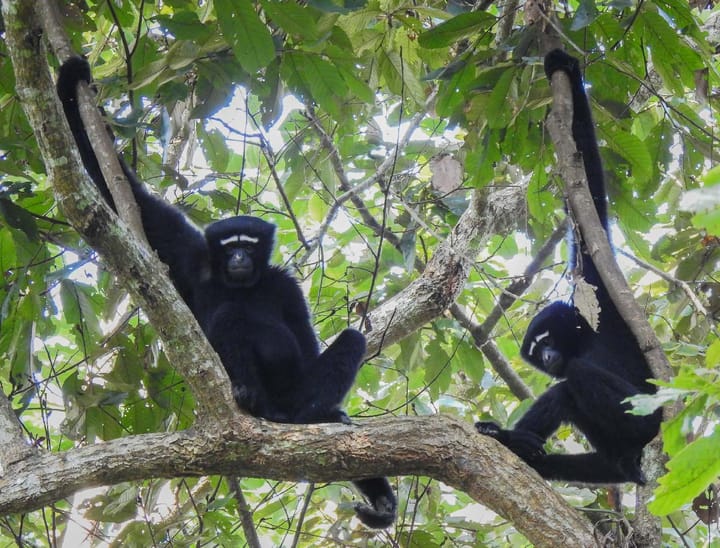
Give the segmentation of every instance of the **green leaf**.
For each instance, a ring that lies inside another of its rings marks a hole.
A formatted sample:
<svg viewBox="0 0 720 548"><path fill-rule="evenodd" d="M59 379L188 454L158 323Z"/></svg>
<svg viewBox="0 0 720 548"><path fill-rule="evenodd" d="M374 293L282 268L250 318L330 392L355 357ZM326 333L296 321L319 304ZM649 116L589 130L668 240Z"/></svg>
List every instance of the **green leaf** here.
<svg viewBox="0 0 720 548"><path fill-rule="evenodd" d="M707 402L707 397L703 395L699 397L694 398L685 406L683 410L670 420L662 424L662 430L664 451L671 457L675 455L687 446L687 438L691 425L693 419L702 414ZM678 399L677 398L668 400L670 404Z"/></svg>
<svg viewBox="0 0 720 548"><path fill-rule="evenodd" d="M602 134L607 140L613 150L628 161L632 168L632 176L642 184L650 178L653 172L652 164L652 160L647 148L643 142L634 135L625 131L615 124L607 124L602 127Z"/></svg>
<svg viewBox="0 0 720 548"><path fill-rule="evenodd" d="M16 265L17 257L16 249L14 240L10 231L6 230L0 230L0 271L5 272ZM2 308L2 316L0 316L0 321L5 318L7 312L4 305Z"/></svg>
<svg viewBox="0 0 720 548"><path fill-rule="evenodd" d="M275 48L271 34L259 17L255 10L254 3L249 0L214 0L214 6L218 22L227 41L231 46L236 57L243 68L251 74L268 65L275 56Z"/></svg>
<svg viewBox="0 0 720 548"><path fill-rule="evenodd" d="M227 166L230 155L225 138L219 130L205 131L204 126L199 126L198 135L206 158L210 164L211 168L216 172L223 172Z"/></svg>
<svg viewBox="0 0 720 548"><path fill-rule="evenodd" d="M169 48L165 61L170 69L174 72L185 71L200 55L200 48L195 42L185 41L178 41Z"/></svg>
<svg viewBox="0 0 720 548"><path fill-rule="evenodd" d="M501 72L500 76L491 93L487 107L489 112L494 114L488 117L488 126L494 129L504 128L508 123L512 114L511 110L508 106L508 97L511 85L514 81L517 72L514 68L510 68Z"/></svg>
<svg viewBox="0 0 720 548"><path fill-rule="evenodd" d="M67 278L60 281L60 295L63 308L63 313L67 321L75 325L75 331L79 341L88 349L90 344L98 342L91 337L85 335L92 335L96 336L100 334L101 330L98 319L100 311L98 307L92 300L92 288Z"/></svg>
<svg viewBox="0 0 720 548"><path fill-rule="evenodd" d="M33 370L32 347L34 335L34 322L16 317L9 322L3 322L3 338L9 337L7 345L8 350L6 354L11 364L11 382L18 386L23 386L32 375L34 371ZM22 302L24 303L30 299L25 298Z"/></svg>
<svg viewBox="0 0 720 548"><path fill-rule="evenodd" d="M353 68L340 65L336 68L338 68L340 75L344 80L350 91L360 100L366 103L371 104L374 100L374 94L366 82L359 78L357 73L350 69Z"/></svg>
<svg viewBox="0 0 720 548"><path fill-rule="evenodd" d="M189 11L176 11L172 16L164 15L159 15L154 18L161 26L166 29L178 40L185 40L192 41L196 43L202 43L211 35L210 26L203 24L199 19L197 13Z"/></svg>
<svg viewBox="0 0 720 548"><path fill-rule="evenodd" d="M299 92L309 96L336 118L342 117L341 99L347 95L347 86L334 65L317 54L309 54L302 52L292 52L284 56L283 63L283 73Z"/></svg>
<svg viewBox="0 0 720 548"><path fill-rule="evenodd" d="M269 129L280 117L283 111L283 103L286 92L285 86L280 77L280 59L276 58L266 67L262 89L257 91L259 98L262 124L265 129Z"/></svg>
<svg viewBox="0 0 720 548"><path fill-rule="evenodd" d="M79 324L81 321L81 313L75 289L75 285L73 281L69 279L62 279L60 286L60 294L63 312L65 320L73 324Z"/></svg>
<svg viewBox="0 0 720 548"><path fill-rule="evenodd" d="M419 332L416 332L405 338L400 341L399 344L401 350L396 361L396 366L400 368L401 371L408 372L416 368L419 363L421 363L423 353L422 351L421 338Z"/></svg>
<svg viewBox="0 0 720 548"><path fill-rule="evenodd" d="M437 339L433 339L429 343L425 345L426 357L424 367L424 381L431 395L436 399L442 393L446 392L450 384L452 369L450 365L451 360L449 355Z"/></svg>
<svg viewBox="0 0 720 548"><path fill-rule="evenodd" d="M111 487L108 492L94 497L87 513L88 519L103 521L114 523L119 523L131 519L137 512L137 502L140 495L138 488L135 484L123 484Z"/></svg>
<svg viewBox="0 0 720 548"><path fill-rule="evenodd" d="M347 0L339 2L331 0L309 0L307 4L319 10L329 13L340 13L345 14L363 7L367 4L367 0Z"/></svg>
<svg viewBox="0 0 720 548"><path fill-rule="evenodd" d="M693 225L699 229L704 230L710 234L720 234L720 210L715 210L696 214L692 219Z"/></svg>
<svg viewBox="0 0 720 548"><path fill-rule="evenodd" d="M414 71L396 51L386 51L379 54L379 60L382 74L388 86L393 92L398 94L403 93L410 96L417 104L422 104L424 100L424 91L423 87Z"/></svg>
<svg viewBox="0 0 720 548"><path fill-rule="evenodd" d="M698 53L695 49L688 46L683 37L666 17L654 12L646 12L640 22L643 29L643 37L654 50L653 59L653 66L661 76L665 85L680 97L684 95L685 86L694 86L694 71L703 68L703 64Z"/></svg>
<svg viewBox="0 0 720 548"><path fill-rule="evenodd" d="M708 186L712 186L720 184L720 165L718 165L713 167L704 175L703 180Z"/></svg>
<svg viewBox="0 0 720 548"><path fill-rule="evenodd" d="M271 22L278 25L290 34L310 40L317 40L320 35L317 28L317 21L319 14L312 8L308 6L304 6L294 1L263 0L262 5Z"/></svg>
<svg viewBox="0 0 720 548"><path fill-rule="evenodd" d="M464 372L472 382L480 384L483 379L485 372L484 355L473 346L467 342L459 343L453 359L457 364L455 368L456 370Z"/></svg>
<svg viewBox="0 0 720 548"><path fill-rule="evenodd" d="M711 344L708 348L706 352L706 357L705 361L708 368L710 369L717 368L720 363L720 339Z"/></svg>
<svg viewBox="0 0 720 548"><path fill-rule="evenodd" d="M460 39L480 31L484 31L489 29L498 21L495 17L484 11L474 11L476 12L464 13L450 19L419 35L418 41L421 46L432 49L448 46L454 43Z"/></svg>
<svg viewBox="0 0 720 548"><path fill-rule="evenodd" d="M659 479L659 486L655 493L655 498L648 505L649 510L656 515L666 515L678 509L685 504L690 502L720 475L720 460L717 456L720 452L720 428L716 428L712 435L697 439L671 458L667 465L669 472Z"/></svg>
<svg viewBox="0 0 720 548"><path fill-rule="evenodd" d="M4 218L8 225L21 230L27 235L30 240L34 240L37 238L38 228L34 218L29 212L7 199L0 199L0 214Z"/></svg>
<svg viewBox="0 0 720 548"><path fill-rule="evenodd" d="M573 31L578 31L587 27L598 17L599 13L594 0L580 0L579 5L576 11L570 28Z"/></svg>

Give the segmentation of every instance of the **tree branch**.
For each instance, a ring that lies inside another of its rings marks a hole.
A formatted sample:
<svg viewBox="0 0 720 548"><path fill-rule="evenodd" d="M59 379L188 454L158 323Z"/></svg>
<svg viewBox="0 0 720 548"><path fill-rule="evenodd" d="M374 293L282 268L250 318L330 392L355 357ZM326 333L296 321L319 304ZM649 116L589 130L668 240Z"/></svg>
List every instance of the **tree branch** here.
<svg viewBox="0 0 720 548"><path fill-rule="evenodd" d="M368 313L368 355L379 352L380 347L395 343L416 330L420 326L435 318L448 309L463 289L481 241L493 234L505 233L515 228L515 220L521 217L520 213L524 207L524 187L489 187L474 194L470 204L462 215L446 240L439 245L419 278L415 280L402 291Z"/></svg>
<svg viewBox="0 0 720 548"><path fill-rule="evenodd" d="M522 276L505 289L500 296L496 305L482 324L475 322L457 303L451 306L450 311L455 319L472 335L475 346L480 349L490 362L493 368L503 380L514 395L521 400L534 397L532 392L510 365L506 358L489 337L497 323L520 295L526 290L534 277L551 254L565 233L567 223L563 222L554 231L525 270Z"/></svg>
<svg viewBox="0 0 720 548"><path fill-rule="evenodd" d="M78 104L81 117L101 170L116 207L118 216L127 224L135 235L147 245L147 242L142 224L139 208L136 203L131 189L123 170L104 121L95 103L95 96L86 83L81 82L78 87ZM73 53L70 42L59 21L58 4L47 0L38 0L37 11L48 39L57 57L61 62L67 60Z"/></svg>
<svg viewBox="0 0 720 548"><path fill-rule="evenodd" d="M651 264L640 259L634 255L623 250L616 251L626 257L641 267L652 272L667 282L672 286L677 286L682 290L697 312L708 319L708 327L716 336L720 336L720 333L710 319L710 314L697 295L686 281L674 277Z"/></svg>
<svg viewBox="0 0 720 548"><path fill-rule="evenodd" d="M179 433L137 435L56 454L42 454L11 466L8 475L0 481L0 514L29 511L68 496L79 488L156 477L169 478L213 474L263 477L276 480L325 482L395 474L416 474L430 476L463 491L511 521L536 546L556 546L560 537L567 546L594 546L591 525L583 516L566 504L558 494L524 463L491 439L477 434L472 426L446 416L383 418L361 426L332 424L312 425L282 425L259 420L230 421L219 435L199 428Z"/></svg>
<svg viewBox="0 0 720 548"><path fill-rule="evenodd" d="M551 256L559 242L560 242L567 232L567 222L563 221L555 229L548 239L543 244L533 259L528 265L521 276L504 290L500 296L497 303L480 327L486 338L505 313L520 296L527 290L536 274L539 272L545 262Z"/></svg>
<svg viewBox="0 0 720 548"><path fill-rule="evenodd" d="M237 504L237 510L246 540L248 544L249 548L262 548L253 519L253 513L245 498L239 481L237 477L233 475L224 477L227 482L231 493L235 497Z"/></svg>
<svg viewBox="0 0 720 548"><path fill-rule="evenodd" d="M516 372L494 342L490 340L487 334L482 328L482 326L473 320L459 304L455 303L450 307L450 311L455 319L459 322L461 326L467 330L473 338L474 344L486 357L490 361L493 368L506 384L515 397L521 400L534 398L533 393Z"/></svg>

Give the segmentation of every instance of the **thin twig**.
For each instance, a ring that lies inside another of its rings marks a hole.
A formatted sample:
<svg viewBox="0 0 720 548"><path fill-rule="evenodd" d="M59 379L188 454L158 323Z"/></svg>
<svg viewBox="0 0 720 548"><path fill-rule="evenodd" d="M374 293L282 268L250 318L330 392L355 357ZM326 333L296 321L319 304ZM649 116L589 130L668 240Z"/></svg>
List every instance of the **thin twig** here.
<svg viewBox="0 0 720 548"><path fill-rule="evenodd" d="M699 298L694 292L687 282L678 279L652 265L623 250L617 250L618 253L628 258L641 267L652 272L672 285L676 285L681 288L698 312L704 316L709 316L709 313Z"/></svg>
<svg viewBox="0 0 720 548"><path fill-rule="evenodd" d="M332 165L340 182L339 186L344 193L336 197L332 206L306 253L300 258L299 263L304 264L312 253L320 246L325 235L343 204L352 199L382 179L395 164L397 156L407 145L412 135L419 126L426 114L426 110L419 112L409 119L407 129L397 142L395 146L372 175L355 185L351 185L345 173L339 153L331 139L320 123L314 111L310 105L306 105L308 118L313 127L320 137L323 148L329 153ZM426 100L425 105L427 108L434 102L437 91L433 90ZM365 205L360 203L363 210Z"/></svg>
<svg viewBox="0 0 720 548"><path fill-rule="evenodd" d="M293 209L276 169L276 156L269 141L264 134L262 127L258 122L254 114L250 111L246 109L246 114L252 121L258 131L257 135L260 139L261 143L260 148L264 156L277 190L283 202L283 204L295 228L298 239L305 249L309 249L311 245L305 237Z"/></svg>
<svg viewBox="0 0 720 548"><path fill-rule="evenodd" d="M296 522L296 530L291 544L291 548L297 548L302 533L302 529L305 517L315 489L315 483L309 483L307 490L303 498L303 503L300 514Z"/></svg>
<svg viewBox="0 0 720 548"><path fill-rule="evenodd" d="M238 480L235 476L227 476L226 479L231 491L237 502L237 508L243 530L245 534L245 539L250 548L262 548L253 520L253 514L244 496Z"/></svg>
<svg viewBox="0 0 720 548"><path fill-rule="evenodd" d="M466 312L455 302L450 308L451 313L461 326L465 328L471 335L475 344L489 360L493 368L506 384L513 394L520 400L533 398L533 393L511 366L508 361L498 348L493 341L489 339L478 323L474 322Z"/></svg>

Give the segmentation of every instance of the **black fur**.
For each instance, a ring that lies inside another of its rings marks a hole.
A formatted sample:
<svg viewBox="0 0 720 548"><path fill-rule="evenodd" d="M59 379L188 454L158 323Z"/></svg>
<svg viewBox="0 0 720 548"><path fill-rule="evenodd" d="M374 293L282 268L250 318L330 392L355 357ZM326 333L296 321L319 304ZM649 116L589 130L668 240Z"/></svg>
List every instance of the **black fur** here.
<svg viewBox="0 0 720 548"><path fill-rule="evenodd" d="M579 266L586 281L597 287L596 294L600 310L598 331L594 331L571 303L556 301L538 313L530 323L521 348L523 358L537 368L561 380L539 397L512 430L505 430L490 422L476 422L478 432L494 437L521 457L545 478L575 482L596 483L645 482L640 463L642 449L657 434L661 418L660 409L649 416L638 416L626 413L632 407L622 400L639 393L655 393L655 387L647 381L652 375L635 338L619 314L582 242L572 241L570 263L574 267L579 254ZM607 233L608 219L603 171L589 105L578 61L561 50L554 50L545 57L545 69L548 79L558 70L564 71L571 80L573 103L572 133L578 150L582 155L591 193L600 219ZM593 446L595 452L575 455L545 454L543 444L563 422L573 423Z"/></svg>
<svg viewBox="0 0 720 548"><path fill-rule="evenodd" d="M163 262L168 265L172 281L190 308L228 372L238 404L254 416L285 423L350 422L340 405L352 385L366 350L365 337L355 329L347 329L321 354L311 322L307 304L295 279L283 269L269 264L274 244L275 225L255 217L240 216L214 222L202 232L192 225L181 211L149 193L130 168L120 159L138 205L148 240ZM79 114L76 85L81 81L91 82L89 63L75 56L61 66L56 88L87 171L107 201L113 202ZM386 478L372 478L354 482L373 505L356 504L357 514L365 524L374 528L389 527L395 520L396 499Z"/></svg>

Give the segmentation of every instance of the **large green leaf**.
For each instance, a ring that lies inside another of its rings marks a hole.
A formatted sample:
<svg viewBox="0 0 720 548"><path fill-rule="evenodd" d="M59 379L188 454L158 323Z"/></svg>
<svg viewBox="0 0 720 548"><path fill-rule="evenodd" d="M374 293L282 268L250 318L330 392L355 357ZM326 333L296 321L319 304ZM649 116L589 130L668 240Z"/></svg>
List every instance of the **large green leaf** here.
<svg viewBox="0 0 720 548"><path fill-rule="evenodd" d="M311 98L336 117L341 117L341 110L342 100L346 97L348 89L344 79L340 75L336 67L330 62L316 54L297 52L285 56L282 69L285 76L293 86L293 88L302 94Z"/></svg>
<svg viewBox="0 0 720 548"><path fill-rule="evenodd" d="M666 515L690 502L720 475L720 460L718 456L720 452L720 428L716 428L712 434L698 439L692 442L670 459L667 465L669 472L659 480L659 486L655 493L655 497L648 506L655 515Z"/></svg>
<svg viewBox="0 0 720 548"><path fill-rule="evenodd" d="M596 6L595 0L580 0L580 1L571 25L571 30L576 31L586 28L596 19L599 14L598 10Z"/></svg>
<svg viewBox="0 0 720 548"><path fill-rule="evenodd" d="M422 104L424 100L424 92L423 87L416 74L399 53L392 51L385 51L380 53L379 58L379 64L381 68L381 73L389 88L395 93L399 94L403 93L407 96L411 97L417 104Z"/></svg>
<svg viewBox="0 0 720 548"><path fill-rule="evenodd" d="M642 184L653 174L651 158L646 146L642 141L632 134L622 130L619 126L609 124L602 127L602 134L608 141L614 150L621 156L625 158L632 168L631 172L632 176Z"/></svg>
<svg viewBox="0 0 720 548"><path fill-rule="evenodd" d="M418 39L421 46L429 48L439 48L451 45L460 39L475 33L486 31L492 27L497 21L495 17L484 11L475 11L461 14L441 23L433 28L421 34Z"/></svg>
<svg viewBox="0 0 720 548"><path fill-rule="evenodd" d="M34 218L31 214L8 199L0 198L0 215L4 218L8 225L21 230L32 240L37 238L38 228Z"/></svg>
<svg viewBox="0 0 720 548"><path fill-rule="evenodd" d="M275 55L275 48L271 34L256 12L255 5L251 0L214 0L214 6L217 18L226 40L231 46L236 57L245 70L252 73L268 65Z"/></svg>
<svg viewBox="0 0 720 548"><path fill-rule="evenodd" d="M317 20L320 15L315 9L310 6L291 1L263 0L262 5L268 17L274 23L290 34L295 35L310 40L317 40L320 36L320 32L317 25Z"/></svg>

